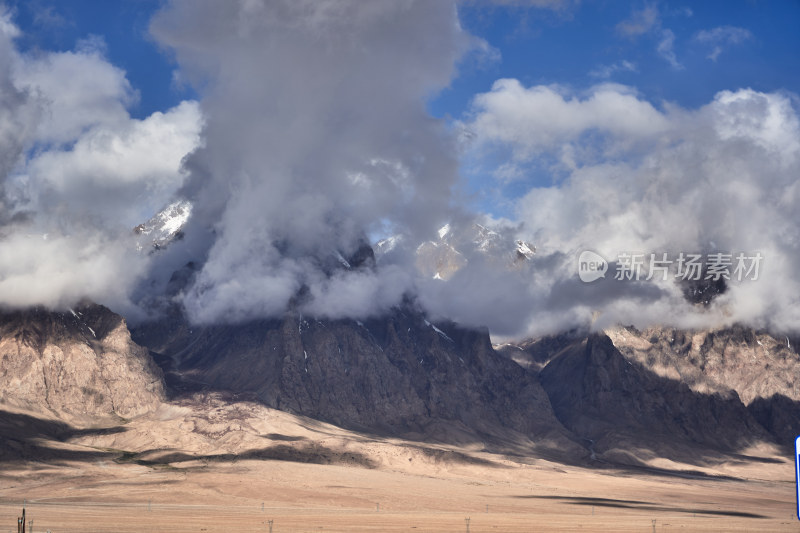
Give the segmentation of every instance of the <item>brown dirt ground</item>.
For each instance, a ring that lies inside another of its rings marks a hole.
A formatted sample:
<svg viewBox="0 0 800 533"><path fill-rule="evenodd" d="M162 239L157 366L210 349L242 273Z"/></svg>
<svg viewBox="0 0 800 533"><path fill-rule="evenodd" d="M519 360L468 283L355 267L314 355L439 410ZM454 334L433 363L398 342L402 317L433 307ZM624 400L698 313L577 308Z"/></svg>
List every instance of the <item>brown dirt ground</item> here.
<svg viewBox="0 0 800 533"><path fill-rule="evenodd" d="M0 461L0 533L15 530L24 498L36 532L69 533L118 532L244 532L269 531L267 521L273 520L273 532L463 532L470 517L469 532L594 531L627 532L676 531L800 531L800 523L795 515L794 463L767 447L756 447L737 460L722 460L689 476L688 467L654 459L649 464L662 470L596 468L566 465L536 457L512 457L480 451L480 446L450 446L368 437L277 412L253 408L235 421L236 427L211 435L192 409L168 407L152 417L129 422L125 433L74 438L68 443L42 442L50 448L98 453L76 460L56 454L41 462ZM164 441L181 442L181 449L152 449L155 429ZM220 417L213 425L232 418L221 406Z"/></svg>

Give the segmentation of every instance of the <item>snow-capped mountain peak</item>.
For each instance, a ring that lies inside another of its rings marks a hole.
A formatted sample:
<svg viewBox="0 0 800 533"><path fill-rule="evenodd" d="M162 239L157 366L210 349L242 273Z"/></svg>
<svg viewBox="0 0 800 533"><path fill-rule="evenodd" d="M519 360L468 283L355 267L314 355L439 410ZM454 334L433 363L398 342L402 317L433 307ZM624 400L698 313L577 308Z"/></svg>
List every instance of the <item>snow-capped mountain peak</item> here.
<svg viewBox="0 0 800 533"><path fill-rule="evenodd" d="M495 263L501 268L518 268L532 259L536 252L535 246L523 240L514 240L512 234L502 229L496 230L478 223L473 223L460 226L448 222L437 230L438 239L423 241L415 248L415 265L420 275L438 280L447 280L477 257ZM392 236L379 241L375 246L376 255L379 259L393 251L402 242L403 236Z"/></svg>
<svg viewBox="0 0 800 533"><path fill-rule="evenodd" d="M516 250L518 254L526 259L532 259L536 252L536 247L524 241L520 240L516 240Z"/></svg>
<svg viewBox="0 0 800 533"><path fill-rule="evenodd" d="M140 250L151 247L157 249L162 248L177 238L181 237L181 231L189 219L192 209L192 204L186 200L178 200L169 205L146 222L134 228L134 232L137 236L137 248Z"/></svg>

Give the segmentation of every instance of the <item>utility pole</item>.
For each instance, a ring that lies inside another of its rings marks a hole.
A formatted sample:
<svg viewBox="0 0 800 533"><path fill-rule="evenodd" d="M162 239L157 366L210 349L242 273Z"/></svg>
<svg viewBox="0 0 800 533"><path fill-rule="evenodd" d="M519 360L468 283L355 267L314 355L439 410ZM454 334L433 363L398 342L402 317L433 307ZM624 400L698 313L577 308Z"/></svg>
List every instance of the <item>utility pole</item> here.
<svg viewBox="0 0 800 533"><path fill-rule="evenodd" d="M272 533L273 529L273 521L271 518L268 522L269 533Z"/></svg>
<svg viewBox="0 0 800 533"><path fill-rule="evenodd" d="M25 525L26 515L25 502L24 500L23 507L22 516L18 518L18 533L25 533Z"/></svg>
<svg viewBox="0 0 800 533"><path fill-rule="evenodd" d="M469 533L470 529L469 525L470 523L470 518L468 517L465 518L466 528L466 533Z"/></svg>

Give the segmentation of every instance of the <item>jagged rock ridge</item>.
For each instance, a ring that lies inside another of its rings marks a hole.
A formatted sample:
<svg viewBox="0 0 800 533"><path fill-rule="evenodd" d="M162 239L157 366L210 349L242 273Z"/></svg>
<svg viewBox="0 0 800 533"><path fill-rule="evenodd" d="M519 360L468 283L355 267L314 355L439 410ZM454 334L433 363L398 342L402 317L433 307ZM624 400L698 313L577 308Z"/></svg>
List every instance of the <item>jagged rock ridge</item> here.
<svg viewBox="0 0 800 533"><path fill-rule="evenodd" d="M150 347L170 370L168 377L179 388L204 388L249 393L268 406L352 428L392 434L426 433L442 421L462 425L467 433L499 436L509 431L556 444L573 455L581 451L554 416L545 391L522 368L493 351L486 331L468 331L451 324L435 326L411 309L397 310L387 317L359 322L351 320L320 321L290 313L283 319L228 326L191 327L174 315L172 324L154 323L135 329L136 340Z"/></svg>
<svg viewBox="0 0 800 533"><path fill-rule="evenodd" d="M40 308L0 313L0 402L28 410L51 413L67 419L74 417L136 416L154 409L164 397L163 375L146 350L132 341L127 325L123 318L102 306L86 303L64 312L52 312Z"/></svg>
<svg viewBox="0 0 800 533"><path fill-rule="evenodd" d="M740 326L716 330L690 331L659 327L637 330L631 327L612 328L603 333L571 332L497 347L500 352L538 376L547 392L559 420L577 435L591 442L598 456L624 462L623 450L643 448L666 455L673 453L675 444L682 441L687 444L736 452L755 442L771 440L785 447L800 428L800 407L796 387L800 359L788 340Z"/></svg>

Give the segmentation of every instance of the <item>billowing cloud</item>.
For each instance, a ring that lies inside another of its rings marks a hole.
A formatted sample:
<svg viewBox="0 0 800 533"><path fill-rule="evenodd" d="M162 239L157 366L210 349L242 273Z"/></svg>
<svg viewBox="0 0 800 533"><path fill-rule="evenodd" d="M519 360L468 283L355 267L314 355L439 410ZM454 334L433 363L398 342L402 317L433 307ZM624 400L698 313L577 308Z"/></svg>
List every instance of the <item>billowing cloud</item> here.
<svg viewBox="0 0 800 533"><path fill-rule="evenodd" d="M788 331L800 325L800 239L795 208L800 198L800 126L796 95L748 90L724 91L696 110L653 101L631 87L606 82L581 91L558 86L526 86L514 79L499 79L488 92L478 95L456 129L430 116L425 105L449 84L466 53L497 60L491 45L462 31L454 2L419 0L389 2L286 0L272 2L173 0L152 20L151 33L177 61L176 77L194 86L203 98L136 120L127 112L138 96L122 71L108 62L97 39L79 43L73 51L21 53L13 41L20 33L7 15L0 16L0 305L65 307L87 297L135 316L176 270L192 260L197 267L177 299L196 323L237 322L283 314L289 307L317 317L368 317L411 297L433 316L489 328L497 336L519 336L589 325L666 323L685 327L738 322ZM415 270L415 251L447 222L464 228L475 216L458 206L459 165L476 167L499 180L500 193L513 184L509 219L488 222L537 246L534 258L513 264L467 246L445 281ZM690 304L675 280L613 280L619 254L759 253L764 257L758 281L730 281L728 290L706 307ZM131 229L165 205L184 198L192 203L183 239L152 255L137 251ZM673 32L664 28L654 3L617 27L618 33L632 38L649 33L658 52L677 69ZM582 250L591 250L610 260L607 278L584 284L577 276L576 260ZM735 28L698 34L696 41L722 47L749 38ZM387 234L399 237L375 267L364 243ZM624 62L609 66L608 73L635 68Z"/></svg>
<svg viewBox="0 0 800 533"><path fill-rule="evenodd" d="M153 20L152 34L177 57L181 77L203 90L202 108L207 119L203 146L186 161L191 174L183 192L196 206L184 245L206 258L194 284L182 299L192 318L199 321L239 320L282 312L300 288L307 294L306 310L323 314L366 312L398 301L408 286L405 276L385 276L381 271L330 277L324 266L328 257L353 254L366 237L378 233L400 233L425 238L450 217L450 191L457 178L455 152L443 124L427 115L426 101L449 83L455 72L456 60L475 42L460 28L454 3L421 1L383 2L340 1L328 2L286 0L270 3L173 1Z"/></svg>
<svg viewBox="0 0 800 533"><path fill-rule="evenodd" d="M468 126L475 136L473 151L500 142L508 144L522 161L564 152L564 146L586 144L584 134L592 128L602 137L598 150L571 150L572 159L560 163L567 177L558 185L533 188L517 201L517 219L524 224L523 235L539 246L535 273L528 282L514 282L516 293L528 295L527 327L539 333L548 327L565 328L581 321L605 325L616 323L671 323L684 326L716 325L738 321L774 329L796 330L800 321L800 284L795 281L800 262L800 238L794 206L800 198L800 128L795 95L744 90L719 92L711 103L692 111L669 105L660 111L625 88L602 88L616 93L613 117L600 120L589 105L582 108L568 95L556 95L547 87L522 88L518 82L506 82L475 99L476 115ZM619 253L669 253L673 260L681 253L760 253L763 257L759 280L730 281L728 292L706 309L688 304L672 275L665 282L599 281L593 285L580 283L576 274L577 254L586 249L596 251L612 262L609 277L613 277ZM507 107L488 104L508 98L532 124L507 114ZM535 113L541 121L524 114L526 108L538 109L544 100L558 114ZM574 112L566 111L571 105L583 111L576 122ZM498 281L495 290L516 294ZM562 127L559 117L572 127Z"/></svg>
<svg viewBox="0 0 800 533"><path fill-rule="evenodd" d="M149 258L136 250L131 228L163 207L185 180L180 165L182 158L198 144L202 121L198 104L187 101L173 109L137 121L126 110L137 98L122 70L110 64L103 55L103 46L97 39L79 43L74 51L20 54L13 40L21 34L6 13L0 25L0 240L0 305L15 307L43 305L62 309L87 297L122 310L133 309L130 293L148 269Z"/></svg>
<svg viewBox="0 0 800 533"><path fill-rule="evenodd" d="M20 32L12 23L8 14L0 12L0 193L4 182L15 166L25 148L32 142L37 123L42 113L41 109L25 90L17 86L13 74L13 68L17 55L13 40ZM0 194L0 224L11 216L8 200Z"/></svg>
<svg viewBox="0 0 800 533"><path fill-rule="evenodd" d="M468 128L478 133L482 143L499 143L511 146L517 159L526 159L537 153L551 150L579 137L588 131L598 131L619 139L632 139L653 136L664 130L667 124L664 116L649 103L638 98L634 89L614 84L605 84L594 87L586 95L570 95L568 91L551 86L537 86L526 88L516 79L501 79L494 83L490 92L476 96L473 103L475 118L468 124Z"/></svg>
<svg viewBox="0 0 800 533"><path fill-rule="evenodd" d="M13 178L26 198L28 207L37 211L59 211L68 198L70 210L89 216L97 216L131 228L152 216L183 183L184 176L180 169L181 161L199 142L199 132L201 124L199 106L194 102L185 102L165 113L157 112L142 120L127 118L114 123L94 125L73 139L69 147L53 147L28 159Z"/></svg>
<svg viewBox="0 0 800 533"><path fill-rule="evenodd" d="M71 225L69 233L54 233L38 234L26 233L26 227L4 228L0 231L14 230L0 235L0 299L3 306L22 307L41 305L57 309L64 309L86 298L111 304L121 312L131 309L129 299L134 280L146 274L146 257L135 252L124 235L114 234L87 226Z"/></svg>
<svg viewBox="0 0 800 533"><path fill-rule="evenodd" d="M136 100L137 95L126 78L124 72L106 61L102 54L102 43L88 41L81 44L78 51L49 53L41 56L17 56L14 76L16 85L29 89L32 97L38 100L45 110L36 130L37 141L51 143L69 143L91 127L103 125L111 128L130 119L126 108Z"/></svg>

